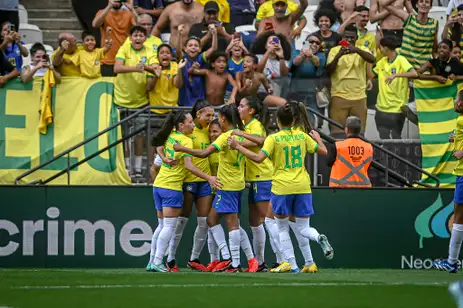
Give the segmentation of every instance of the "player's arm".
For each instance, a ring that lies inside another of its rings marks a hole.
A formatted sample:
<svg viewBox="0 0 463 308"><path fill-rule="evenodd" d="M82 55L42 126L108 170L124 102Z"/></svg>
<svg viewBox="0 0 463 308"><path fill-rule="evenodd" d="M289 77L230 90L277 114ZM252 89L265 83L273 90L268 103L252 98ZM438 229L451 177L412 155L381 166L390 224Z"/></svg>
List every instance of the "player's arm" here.
<svg viewBox="0 0 463 308"><path fill-rule="evenodd" d="M184 159L185 167L186 169L196 176L201 178L209 182L211 186L215 188L215 189L219 189L223 186L222 185L217 177L209 175L200 170L192 161L192 160L191 156L184 156L183 159Z"/></svg>
<svg viewBox="0 0 463 308"><path fill-rule="evenodd" d="M264 152L260 151L257 153L255 153L247 149L242 145L236 139L232 137L228 138L228 143L231 148L236 150L244 155L248 158L257 163L260 163L264 161L267 157L267 156Z"/></svg>
<svg viewBox="0 0 463 308"><path fill-rule="evenodd" d="M252 146L255 146L262 147L266 138L266 137L261 136L252 134L249 134L240 130L234 130L232 133L232 135L240 136L248 140L252 143ZM239 142L242 144L243 144L243 142Z"/></svg>
<svg viewBox="0 0 463 308"><path fill-rule="evenodd" d="M318 145L315 152L318 154L323 155L327 155L328 153L327 149L325 145L321 139L320 135L314 130L312 130L309 134L316 142Z"/></svg>
<svg viewBox="0 0 463 308"><path fill-rule="evenodd" d="M187 148L177 143L177 144L174 145L174 150L180 152L186 153L199 158L205 158L218 150L214 147L215 146L209 145L205 150Z"/></svg>
<svg viewBox="0 0 463 308"><path fill-rule="evenodd" d="M169 18L171 7L172 6L170 6L165 9L162 12L158 20L153 28L152 33L151 33L153 36L160 37L162 30L166 27L169 22Z"/></svg>

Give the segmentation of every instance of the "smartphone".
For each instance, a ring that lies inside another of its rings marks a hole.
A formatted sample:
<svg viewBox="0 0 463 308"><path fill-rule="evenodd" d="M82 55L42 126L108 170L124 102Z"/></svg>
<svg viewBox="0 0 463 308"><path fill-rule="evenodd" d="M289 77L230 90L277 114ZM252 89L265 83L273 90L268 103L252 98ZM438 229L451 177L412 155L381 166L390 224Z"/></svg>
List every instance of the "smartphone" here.
<svg viewBox="0 0 463 308"><path fill-rule="evenodd" d="M50 55L46 54L44 56L43 54L42 61L46 62L49 62L50 60L49 56Z"/></svg>
<svg viewBox="0 0 463 308"><path fill-rule="evenodd" d="M279 44L280 40L276 37L275 37L271 40L274 42L272 43Z"/></svg>
<svg viewBox="0 0 463 308"><path fill-rule="evenodd" d="M7 28L9 32L15 32L15 25L13 24L8 24Z"/></svg>
<svg viewBox="0 0 463 308"><path fill-rule="evenodd" d="M265 24L265 28L263 28L267 31L274 30L274 27L272 22L266 22Z"/></svg>
<svg viewBox="0 0 463 308"><path fill-rule="evenodd" d="M345 40L341 40L339 43L339 45L343 47L347 47L350 46L350 43Z"/></svg>
<svg viewBox="0 0 463 308"><path fill-rule="evenodd" d="M309 41L304 41L302 44L302 48L305 49L310 47Z"/></svg>

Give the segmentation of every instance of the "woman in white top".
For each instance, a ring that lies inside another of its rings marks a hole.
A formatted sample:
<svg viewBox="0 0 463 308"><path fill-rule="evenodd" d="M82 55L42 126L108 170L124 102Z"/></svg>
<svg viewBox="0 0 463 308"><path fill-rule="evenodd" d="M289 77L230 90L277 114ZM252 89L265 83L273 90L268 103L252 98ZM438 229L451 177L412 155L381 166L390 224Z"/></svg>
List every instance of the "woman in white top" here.
<svg viewBox="0 0 463 308"><path fill-rule="evenodd" d="M21 72L21 80L25 83L29 82L35 77L43 77L48 69L51 69L54 75L56 82L59 82L61 77L60 73L55 70L50 61L50 59L46 52L45 47L40 43L35 43L31 48L30 52L31 54L31 64L24 67Z"/></svg>

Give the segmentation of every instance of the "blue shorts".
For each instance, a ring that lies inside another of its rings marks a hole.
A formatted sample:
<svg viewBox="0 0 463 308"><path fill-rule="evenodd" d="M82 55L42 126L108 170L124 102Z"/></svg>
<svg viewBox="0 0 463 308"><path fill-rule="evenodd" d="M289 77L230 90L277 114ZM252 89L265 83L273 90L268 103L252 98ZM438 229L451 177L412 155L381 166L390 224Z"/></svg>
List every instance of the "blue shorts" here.
<svg viewBox="0 0 463 308"><path fill-rule="evenodd" d="M292 214L297 217L305 217L313 215L314 211L312 201L312 194L304 194L282 195L277 195L272 193L271 200L273 212L278 215L288 215Z"/></svg>
<svg viewBox="0 0 463 308"><path fill-rule="evenodd" d="M184 183L183 186L183 192L188 192L193 194L196 200L197 199L206 196L212 195L212 190L210 184L207 182L192 182L190 183Z"/></svg>
<svg viewBox="0 0 463 308"><path fill-rule="evenodd" d="M460 205L463 205L463 176L457 176L456 181L456 183L454 195L454 202Z"/></svg>
<svg viewBox="0 0 463 308"><path fill-rule="evenodd" d="M241 207L241 201L242 191L229 191L217 190L215 197L213 201L212 205L216 210L216 212L221 214L228 213L238 213Z"/></svg>
<svg viewBox="0 0 463 308"><path fill-rule="evenodd" d="M272 181L255 181L257 182L253 182L249 183L251 184L249 191L248 198L248 203L251 204L255 204L259 202L268 201L270 201L271 197L271 195Z"/></svg>
<svg viewBox="0 0 463 308"><path fill-rule="evenodd" d="M153 187L153 193L156 210L161 211L162 211L163 207L168 207L181 208L183 204L183 193L180 191L173 190L155 187Z"/></svg>

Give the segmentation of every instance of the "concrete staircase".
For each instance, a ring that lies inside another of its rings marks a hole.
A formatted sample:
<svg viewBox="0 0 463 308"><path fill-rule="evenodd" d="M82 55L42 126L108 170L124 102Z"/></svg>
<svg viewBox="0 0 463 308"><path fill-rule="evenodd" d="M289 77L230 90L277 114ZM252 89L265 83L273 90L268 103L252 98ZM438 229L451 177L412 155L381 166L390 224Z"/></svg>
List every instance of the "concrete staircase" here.
<svg viewBox="0 0 463 308"><path fill-rule="evenodd" d="M58 44L58 35L62 32L68 32L72 33L80 40L82 29L74 13L70 0L22 0L21 2L28 12L29 22L27 23L37 25L43 32L44 43L53 47L56 48Z"/></svg>

